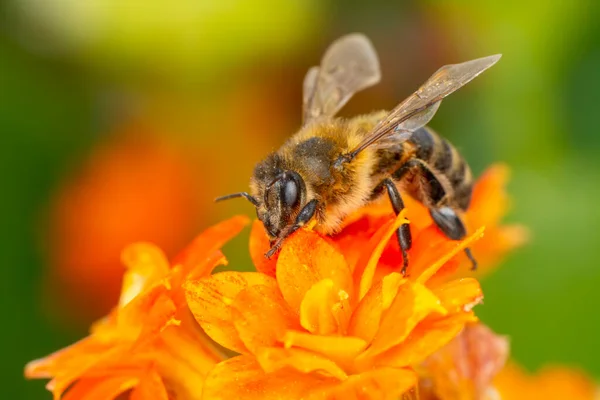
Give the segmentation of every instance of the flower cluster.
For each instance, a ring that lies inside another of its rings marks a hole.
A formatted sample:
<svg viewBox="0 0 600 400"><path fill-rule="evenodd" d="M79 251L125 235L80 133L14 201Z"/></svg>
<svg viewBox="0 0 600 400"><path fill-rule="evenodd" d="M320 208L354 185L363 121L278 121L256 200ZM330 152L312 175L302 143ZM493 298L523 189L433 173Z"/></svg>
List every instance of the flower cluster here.
<svg viewBox="0 0 600 400"><path fill-rule="evenodd" d="M183 252L170 263L157 247L147 244L134 244L124 251L123 261L127 267L120 303L108 317L95 325L87 339L26 366L26 376L34 378L53 378L47 386L56 399L102 399L128 396L132 399L400 399L441 400L515 398L514 382L529 381L504 365L508 356L508 342L479 323L473 308L484 298L478 281L469 270L471 264L462 250L471 248L484 272L496 264L505 253L526 241L526 232L522 227L499 225L508 203L504 189L507 173L505 166L494 166L476 184L471 208L465 216L471 235L458 243L443 236L420 203L407 199L405 212L396 217L386 202L371 205L348 217L342 230L334 236L323 236L309 229L301 229L287 239L278 255L268 260L263 256L270 244L260 221L252 225L249 248L257 272L212 272L217 265L227 264L220 248L249 221L239 216L207 229ZM394 235L399 226L410 222L413 239L407 276L400 274L401 253ZM527 385L533 394L538 381L546 383L550 380L541 376Z"/></svg>

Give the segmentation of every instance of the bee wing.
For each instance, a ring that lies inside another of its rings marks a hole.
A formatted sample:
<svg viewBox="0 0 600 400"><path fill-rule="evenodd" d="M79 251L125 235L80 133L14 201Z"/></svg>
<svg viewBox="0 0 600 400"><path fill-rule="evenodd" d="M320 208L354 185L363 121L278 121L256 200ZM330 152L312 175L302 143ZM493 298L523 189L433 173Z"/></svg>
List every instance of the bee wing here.
<svg viewBox="0 0 600 400"><path fill-rule="evenodd" d="M442 99L459 89L496 63L502 55L498 54L473 60L459 64L454 64L443 66L438 70L415 92L402 102L383 119L375 127L349 154L351 158L372 144L392 134L400 140L409 138L412 132L425 125L432 119L440 105Z"/></svg>
<svg viewBox="0 0 600 400"><path fill-rule="evenodd" d="M381 74L377 54L372 44L364 35L355 33L344 36L332 43L323 56L320 67L311 67L305 77L303 88L303 117L304 125L321 116L332 117L344 106L354 93L367 88L379 82Z"/></svg>

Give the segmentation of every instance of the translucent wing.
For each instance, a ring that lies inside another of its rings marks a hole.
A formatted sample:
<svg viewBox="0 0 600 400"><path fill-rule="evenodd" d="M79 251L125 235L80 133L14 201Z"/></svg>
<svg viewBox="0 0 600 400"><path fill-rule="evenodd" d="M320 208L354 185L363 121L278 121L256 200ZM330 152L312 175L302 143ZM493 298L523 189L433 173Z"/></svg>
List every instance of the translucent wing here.
<svg viewBox="0 0 600 400"><path fill-rule="evenodd" d="M304 124L322 116L332 117L344 106L354 93L378 83L380 79L380 71L378 58L375 49L369 40L363 34L351 34L342 37L331 44L322 58L320 67L312 67L306 75L303 88L303 118Z"/></svg>
<svg viewBox="0 0 600 400"><path fill-rule="evenodd" d="M459 64L445 65L437 71L415 92L391 111L389 115L378 123L370 134L369 133L357 147L350 152L347 159L351 159L370 145L391 134L400 133L399 138L408 138L411 132L425 125L432 119L440 104L442 99L465 85L494 64L500 59L501 55L497 54Z"/></svg>

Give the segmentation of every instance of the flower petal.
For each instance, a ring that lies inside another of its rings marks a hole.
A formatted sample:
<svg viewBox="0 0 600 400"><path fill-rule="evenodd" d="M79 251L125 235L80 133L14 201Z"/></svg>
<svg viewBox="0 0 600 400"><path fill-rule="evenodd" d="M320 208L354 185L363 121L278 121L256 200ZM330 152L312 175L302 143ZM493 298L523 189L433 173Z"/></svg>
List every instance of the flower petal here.
<svg viewBox="0 0 600 400"><path fill-rule="evenodd" d="M484 228L480 227L476 232L459 242L447 240L437 245L435 251L422 251L416 254L420 255L411 266L410 274L410 278L420 283L425 283L431 278L449 261L459 253L483 236Z"/></svg>
<svg viewBox="0 0 600 400"><path fill-rule="evenodd" d="M371 345L361 357L372 357L393 347L400 343L407 338L416 325L432 313L446 315L446 310L441 306L438 298L429 290L422 285L417 283L407 282L399 286L398 291L388 310L383 313L379 329L372 342Z"/></svg>
<svg viewBox="0 0 600 400"><path fill-rule="evenodd" d="M238 332L233 323L231 312L231 305L238 294L247 287L256 285L275 286L277 282L272 278L260 273L227 271L215 274L207 278L186 281L184 287L189 308L196 319L208 336L224 347L243 354L248 351L239 337Z"/></svg>
<svg viewBox="0 0 600 400"><path fill-rule="evenodd" d="M64 400L107 400L114 399L121 394L135 387L139 382L140 378L136 376L122 375L109 376L98 378L84 378L76 382L65 394L61 399Z"/></svg>
<svg viewBox="0 0 600 400"><path fill-rule="evenodd" d="M317 335L304 332L289 330L285 335L283 341L286 348L296 347L311 351L322 355L333 361L344 368L351 366L354 360L367 346L367 342L360 338L349 336L329 336Z"/></svg>
<svg viewBox="0 0 600 400"><path fill-rule="evenodd" d="M373 282L378 262L388 242L400 226L409 222L405 217L405 211L403 211L393 220L383 225L373 236L369 241L368 250L363 252L364 257L359 260L354 271L354 278L355 282L360 282L359 287L359 299L363 298L371 287Z"/></svg>
<svg viewBox="0 0 600 400"><path fill-rule="evenodd" d="M302 300L309 289L316 283L324 279L330 279L334 284L335 292L343 291L352 296L352 279L344 257L329 243L315 232L301 229L290 237L280 253L277 265L276 277L283 296L293 309L299 313Z"/></svg>
<svg viewBox="0 0 600 400"><path fill-rule="evenodd" d="M265 253L269 252L270 246L270 241L262 223L260 220L255 220L252 225L249 242L249 250L251 258L256 269L258 271L273 277L276 277L276 268L278 257L278 252L269 258L265 257Z"/></svg>
<svg viewBox="0 0 600 400"><path fill-rule="evenodd" d="M464 278L448 282L433 289L433 292L440 300L441 305L450 313L456 313L466 311L470 311L474 305L478 304L482 300L483 296L481 287L478 281L473 278Z"/></svg>
<svg viewBox="0 0 600 400"><path fill-rule="evenodd" d="M348 379L347 374L334 362L327 358L312 352L301 349L288 349L270 347L257 350L256 357L258 362L266 373L270 373L278 371L285 368L291 368L305 374L316 372L322 374L327 377L332 377L341 380Z"/></svg>
<svg viewBox="0 0 600 400"><path fill-rule="evenodd" d="M403 342L375 357L375 365L379 366L396 367L403 367L422 362L430 355L444 346L458 334L463 328L467 322L473 322L477 320L470 311L458 314L455 314L449 317L443 317L436 320L432 319L421 322Z"/></svg>
<svg viewBox="0 0 600 400"><path fill-rule="evenodd" d="M121 295L119 302L119 307L123 307L133 299L151 286L156 284L167 275L170 267L167 259L162 250L153 244L145 243L136 243L126 247L121 255L122 261L127 268L125 275L124 273Z"/></svg>
<svg viewBox="0 0 600 400"><path fill-rule="evenodd" d="M217 224L205 230L201 233L180 253L173 259L172 265L181 265L184 272L184 277L190 271L197 268L204 270L204 274L207 276L216 265L210 263L206 263L206 258L219 249L225 244L239 233L249 222L249 217L238 215Z"/></svg>
<svg viewBox="0 0 600 400"><path fill-rule="evenodd" d="M348 299L348 294L342 291L335 291L334 282L330 279L323 279L312 286L307 292L301 304L300 311L300 320L302 327L312 333L323 335L338 333L342 333L346 328L352 311Z"/></svg>
<svg viewBox="0 0 600 400"><path fill-rule="evenodd" d="M415 386L417 382L417 375L412 371L407 369L385 368L378 368L350 376L348 379L340 383L325 384L314 389L308 399L313 400L319 399L328 400L394 400L398 399L406 392Z"/></svg>
<svg viewBox="0 0 600 400"><path fill-rule="evenodd" d="M284 300L274 279L270 279L271 285L256 285L245 288L237 295L231 307L233 323L241 340L249 351L254 352L258 347L272 346L281 341L285 332L289 329L299 328L297 317Z"/></svg>
<svg viewBox="0 0 600 400"><path fill-rule="evenodd" d="M241 355L217 364L205 380L202 398L206 400L229 400L233 399L256 400L283 400L304 398L311 389L319 385L340 382L336 379L324 377L318 374L304 374L287 368L267 375L253 356L247 356Z"/></svg>
<svg viewBox="0 0 600 400"><path fill-rule="evenodd" d="M401 284L407 281L398 273L390 273L372 287L366 295L362 299L354 311L350 320L348 327L348 335L359 337L370 343L377 333L383 312L388 309L396 295Z"/></svg>
<svg viewBox="0 0 600 400"><path fill-rule="evenodd" d="M155 369L150 369L147 373L142 376L140 382L132 391L129 398L131 400L145 400L149 399L162 400L168 400L168 395L162 379Z"/></svg>

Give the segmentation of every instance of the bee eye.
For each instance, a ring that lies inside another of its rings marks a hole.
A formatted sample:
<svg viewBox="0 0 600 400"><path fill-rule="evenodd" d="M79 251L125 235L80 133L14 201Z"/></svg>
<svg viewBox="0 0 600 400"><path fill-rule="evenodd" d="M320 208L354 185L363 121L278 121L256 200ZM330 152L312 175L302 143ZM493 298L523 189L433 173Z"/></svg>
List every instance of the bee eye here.
<svg viewBox="0 0 600 400"><path fill-rule="evenodd" d="M287 207L292 208L296 206L298 202L299 198L299 191L298 184L292 179L286 179L284 183L281 188L281 199L283 203Z"/></svg>

